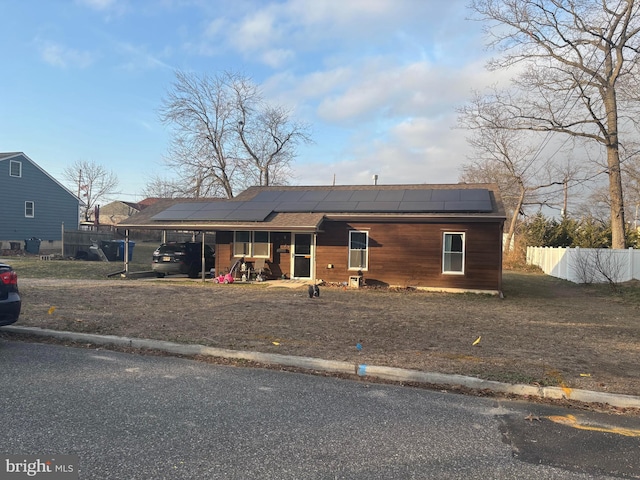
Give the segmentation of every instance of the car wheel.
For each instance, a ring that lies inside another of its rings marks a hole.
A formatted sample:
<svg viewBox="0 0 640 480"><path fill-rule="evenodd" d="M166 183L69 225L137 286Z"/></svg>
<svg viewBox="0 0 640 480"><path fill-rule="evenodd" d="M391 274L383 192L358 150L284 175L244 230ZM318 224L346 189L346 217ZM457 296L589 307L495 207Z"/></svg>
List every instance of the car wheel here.
<svg viewBox="0 0 640 480"><path fill-rule="evenodd" d="M201 272L196 270L190 270L188 273L188 277L191 278L198 278Z"/></svg>

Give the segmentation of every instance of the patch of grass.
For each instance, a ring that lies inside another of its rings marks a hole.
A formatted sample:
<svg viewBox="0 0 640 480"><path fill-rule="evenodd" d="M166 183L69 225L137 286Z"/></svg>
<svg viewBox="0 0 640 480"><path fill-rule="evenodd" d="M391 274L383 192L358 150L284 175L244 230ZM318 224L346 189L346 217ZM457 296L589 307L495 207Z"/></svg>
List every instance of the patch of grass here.
<svg viewBox="0 0 640 480"><path fill-rule="evenodd" d="M64 259L43 260L37 255L28 255L4 258L3 260L12 265L20 277L27 278L49 278L72 279L106 279L111 274L124 270L124 261L118 261L107 262ZM129 272L151 270L152 251L158 246L154 243L136 243L133 250L132 259L129 263Z"/></svg>
<svg viewBox="0 0 640 480"><path fill-rule="evenodd" d="M541 272L503 271L503 291L506 298L546 298L555 290L561 288L565 289L580 288L578 285L554 277L548 276Z"/></svg>
<svg viewBox="0 0 640 480"><path fill-rule="evenodd" d="M536 273L506 271L504 278L506 298L417 291L323 287L321 298L310 300L305 289L265 288L270 283L221 285L182 278L146 281L124 280L117 276L114 281L58 281L65 278L99 278L119 264L71 261L45 261L24 258L13 263L25 280L21 287L24 299L20 325L211 345L221 348L274 352L283 354L468 375L501 382L585 388L638 395L636 344L640 334L639 314L640 282L622 285L622 293L612 293L608 285L581 286ZM48 281L31 281L27 272L52 279ZM356 352L355 344L361 340L363 352ZM143 254L141 265L147 269L147 254ZM589 372L589 378L578 377L576 372ZM474 346L473 342L480 335L483 341Z"/></svg>

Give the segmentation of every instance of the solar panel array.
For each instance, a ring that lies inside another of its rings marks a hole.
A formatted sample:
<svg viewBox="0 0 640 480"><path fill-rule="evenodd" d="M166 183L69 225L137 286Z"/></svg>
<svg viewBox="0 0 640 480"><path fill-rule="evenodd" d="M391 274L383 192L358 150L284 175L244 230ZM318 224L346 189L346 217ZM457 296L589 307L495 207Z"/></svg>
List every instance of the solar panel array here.
<svg viewBox="0 0 640 480"><path fill-rule="evenodd" d="M489 213L493 209L490 192L486 189L409 189L387 190L382 189L350 190L331 190L269 190L258 193L253 199L246 201L227 201L184 203L177 204L154 216L152 220L193 221L263 221L273 212L339 213Z"/></svg>

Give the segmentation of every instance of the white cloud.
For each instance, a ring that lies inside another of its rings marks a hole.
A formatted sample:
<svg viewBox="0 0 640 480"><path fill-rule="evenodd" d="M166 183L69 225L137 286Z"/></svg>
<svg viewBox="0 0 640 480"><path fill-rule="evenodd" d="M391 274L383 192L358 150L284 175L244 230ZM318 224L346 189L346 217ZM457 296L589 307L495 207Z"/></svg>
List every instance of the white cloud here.
<svg viewBox="0 0 640 480"><path fill-rule="evenodd" d="M235 31L230 35L229 42L241 51L245 52L253 50L260 50L264 48L268 49L274 43L278 36L274 27L274 18L270 11L266 10L262 10L246 18L236 26Z"/></svg>
<svg viewBox="0 0 640 480"><path fill-rule="evenodd" d="M117 0L75 0L79 4L97 10L106 10L116 5Z"/></svg>
<svg viewBox="0 0 640 480"><path fill-rule="evenodd" d="M166 63L157 56L148 52L146 47L124 42L116 42L118 49L128 57L127 61L121 65L121 68L128 70L142 70L158 68L173 69L172 66Z"/></svg>
<svg viewBox="0 0 640 480"><path fill-rule="evenodd" d="M39 42L39 48L42 59L50 65L61 68L85 68L91 65L94 60L93 56L90 52L75 50L53 42L47 41Z"/></svg>
<svg viewBox="0 0 640 480"><path fill-rule="evenodd" d="M410 65L389 65L384 62L376 61L360 67L359 71L351 76L350 82L323 99L318 108L319 116L328 121L346 122L359 121L369 118L375 113L390 116L402 116L431 113L436 114L444 108L449 108L451 101L460 97L460 87L457 80L458 72L435 67L426 62L415 63Z"/></svg>
<svg viewBox="0 0 640 480"><path fill-rule="evenodd" d="M269 66L275 69L284 65L293 58L295 54L292 50L282 49L273 49L264 52L261 57L264 63Z"/></svg>
<svg viewBox="0 0 640 480"><path fill-rule="evenodd" d="M373 174L378 174L378 184L457 183L461 165L467 161L468 147L465 140L466 131L450 128L455 122L454 114L438 119L419 118L406 120L382 132L366 129L357 132L350 139L347 147L333 158L309 161L301 157L296 169L296 181L301 184L329 184L333 179L319 176L317 172L324 172L331 177L336 174L336 184L371 184Z"/></svg>

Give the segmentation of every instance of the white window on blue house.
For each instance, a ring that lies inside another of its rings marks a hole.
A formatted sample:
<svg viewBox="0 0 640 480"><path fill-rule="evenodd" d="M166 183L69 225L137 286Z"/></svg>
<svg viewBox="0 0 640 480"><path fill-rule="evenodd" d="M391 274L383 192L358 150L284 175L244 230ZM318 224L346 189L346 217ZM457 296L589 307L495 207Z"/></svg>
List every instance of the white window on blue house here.
<svg viewBox="0 0 640 480"><path fill-rule="evenodd" d="M349 259L348 270L368 270L368 232L364 231L354 231L349 231Z"/></svg>
<svg viewBox="0 0 640 480"><path fill-rule="evenodd" d="M22 175L22 162L13 160L10 160L10 164L9 175L13 177L21 177Z"/></svg>
<svg viewBox="0 0 640 480"><path fill-rule="evenodd" d="M30 218L34 218L35 214L35 209L34 202L32 201L25 201L25 217Z"/></svg>
<svg viewBox="0 0 640 480"><path fill-rule="evenodd" d="M445 232L443 239L443 266L442 270L444 274L464 274L465 258L465 234L456 232Z"/></svg>

